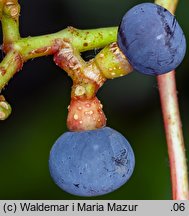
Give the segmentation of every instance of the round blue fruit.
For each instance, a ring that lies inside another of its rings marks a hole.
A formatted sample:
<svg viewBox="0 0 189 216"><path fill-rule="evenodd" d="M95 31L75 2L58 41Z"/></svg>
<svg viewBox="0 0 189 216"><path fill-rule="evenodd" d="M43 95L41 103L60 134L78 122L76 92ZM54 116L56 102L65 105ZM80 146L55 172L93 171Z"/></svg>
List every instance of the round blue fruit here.
<svg viewBox="0 0 189 216"><path fill-rule="evenodd" d="M54 181L60 188L69 193L80 196L95 196L109 193L117 189L125 183L126 183L131 176L132 175L135 163L135 159L133 151L127 140L118 132L108 127L94 130L78 132L67 132L60 136L53 146L50 153L49 164L50 173Z"/></svg>
<svg viewBox="0 0 189 216"><path fill-rule="evenodd" d="M132 66L141 73L153 75L159 75L170 71L176 68L182 61L184 57L186 49L186 42L185 37L181 28L175 18L169 11L162 7L158 5L151 3L144 3L136 6L131 9L125 14L119 27L118 34L118 46L128 59Z"/></svg>

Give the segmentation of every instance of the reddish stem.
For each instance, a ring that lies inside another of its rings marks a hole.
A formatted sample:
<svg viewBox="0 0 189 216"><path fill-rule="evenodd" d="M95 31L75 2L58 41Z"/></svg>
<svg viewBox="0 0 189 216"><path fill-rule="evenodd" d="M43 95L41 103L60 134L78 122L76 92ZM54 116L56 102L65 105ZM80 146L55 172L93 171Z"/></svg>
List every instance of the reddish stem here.
<svg viewBox="0 0 189 216"><path fill-rule="evenodd" d="M185 152L184 142L182 130L182 126L179 111L176 86L175 75L175 71L171 71L171 72L163 75L159 75L157 78L159 89L161 103L163 115L166 137L168 148L168 152L170 164L171 177L172 185L172 195L174 200L185 200L189 199L189 195L187 166Z"/></svg>

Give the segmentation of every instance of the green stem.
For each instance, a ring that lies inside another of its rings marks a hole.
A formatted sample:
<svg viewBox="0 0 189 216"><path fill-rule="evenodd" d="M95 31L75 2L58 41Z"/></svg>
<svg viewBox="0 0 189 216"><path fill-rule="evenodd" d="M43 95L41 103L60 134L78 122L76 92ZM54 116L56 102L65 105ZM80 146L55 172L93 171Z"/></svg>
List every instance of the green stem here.
<svg viewBox="0 0 189 216"><path fill-rule="evenodd" d="M116 41L117 33L117 27L101 28L97 29L83 30L76 29L72 27L67 28L54 34L50 34L41 36L22 38L14 44L14 49L18 50L25 60L26 60L37 57L53 54L59 49L63 40L67 41L71 41L70 42L74 48L75 48L80 52L91 50L97 48L101 48L112 42Z"/></svg>
<svg viewBox="0 0 189 216"><path fill-rule="evenodd" d="M5 0L0 0L0 20L2 17L3 9L5 2Z"/></svg>
<svg viewBox="0 0 189 216"><path fill-rule="evenodd" d="M20 37L18 26L18 23L13 19L5 15L6 16L2 16L2 20L1 21L2 23L3 37L4 44L10 43L14 41L17 41Z"/></svg>
<svg viewBox="0 0 189 216"><path fill-rule="evenodd" d="M13 76L16 71L18 71L23 62L21 61L26 61L30 59L42 56L49 55L53 54L59 50L63 44L63 41L69 41L77 50L81 52L97 48L101 48L112 42L116 41L117 33L117 27L103 28L88 30L80 30L70 27L56 33L47 35L32 37L22 38L15 42L11 43L11 49L8 53L5 58L0 65L0 90L4 87Z"/></svg>
<svg viewBox="0 0 189 216"><path fill-rule="evenodd" d="M0 64L0 89L2 89L7 83L14 74L22 68L22 66L23 62L21 57L19 53L13 50L11 51L8 52L8 53Z"/></svg>
<svg viewBox="0 0 189 216"><path fill-rule="evenodd" d="M9 45L8 47L6 46L11 44L10 43L14 42L20 39L19 26L19 22L20 6L17 0L11 0L7 1L4 1L4 3L1 3L2 9L2 18L1 23L2 21L3 39L4 49L6 53L9 49Z"/></svg>

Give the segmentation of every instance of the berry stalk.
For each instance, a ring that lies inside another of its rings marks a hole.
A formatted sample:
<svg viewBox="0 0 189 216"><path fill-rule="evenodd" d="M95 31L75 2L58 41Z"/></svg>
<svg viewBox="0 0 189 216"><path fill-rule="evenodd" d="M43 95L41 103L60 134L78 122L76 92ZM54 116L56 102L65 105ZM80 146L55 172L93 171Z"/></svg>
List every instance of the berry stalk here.
<svg viewBox="0 0 189 216"><path fill-rule="evenodd" d="M157 76L157 78L161 103L164 122L166 137L168 147L168 151L170 164L171 177L172 187L172 198L175 200L185 200L189 199L188 173L187 172L187 164L185 152L184 141L180 116L178 102L175 77L175 73L176 72L172 71L166 74ZM168 0L156 0L155 3L160 5L168 9L173 14L175 10L178 2L177 0L172 1Z"/></svg>
<svg viewBox="0 0 189 216"><path fill-rule="evenodd" d="M71 102L69 106L68 111L67 126L70 131L75 131L94 130L98 128L104 127L106 124L106 118L102 108L104 108L98 99L97 100L96 94L98 90L104 83L108 79L113 79L127 74L131 72L132 68L126 58L119 49L116 42L112 43L101 50L94 58L87 62L80 56L80 52L76 49L72 45L69 41L63 41L62 46L54 55L54 60L57 66L58 66L68 73L68 75L72 78L73 82L71 97Z"/></svg>

